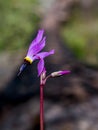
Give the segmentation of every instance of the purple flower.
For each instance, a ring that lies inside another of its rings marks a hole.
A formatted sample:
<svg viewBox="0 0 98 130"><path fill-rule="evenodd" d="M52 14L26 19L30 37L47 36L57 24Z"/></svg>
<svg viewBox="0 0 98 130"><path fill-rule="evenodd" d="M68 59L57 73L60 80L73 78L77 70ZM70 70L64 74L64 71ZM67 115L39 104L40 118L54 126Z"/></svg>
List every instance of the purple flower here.
<svg viewBox="0 0 98 130"><path fill-rule="evenodd" d="M43 37L44 30L39 30L37 36L36 37L31 43L28 50L26 57L23 59L29 62L31 64L34 60L34 55L35 57L37 53L38 55L38 51L39 52L44 48L45 44L45 39L47 38Z"/></svg>
<svg viewBox="0 0 98 130"><path fill-rule="evenodd" d="M38 70L38 76L41 74L44 68L44 58L52 54L54 54L54 50L52 50L49 52L43 52L39 53L45 46L46 37L43 37L44 30L39 30L37 36L36 37L31 43L28 50L26 57L24 58L24 62L25 61L30 64L32 64L32 62L38 59L39 61L37 68ZM24 68L24 64L20 69L21 72Z"/></svg>

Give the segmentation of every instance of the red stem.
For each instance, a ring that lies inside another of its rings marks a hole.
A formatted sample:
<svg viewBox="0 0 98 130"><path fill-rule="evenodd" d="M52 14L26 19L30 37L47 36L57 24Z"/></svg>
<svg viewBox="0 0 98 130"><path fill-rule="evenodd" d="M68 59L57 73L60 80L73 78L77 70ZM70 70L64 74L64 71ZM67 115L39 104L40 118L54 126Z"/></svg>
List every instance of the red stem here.
<svg viewBox="0 0 98 130"><path fill-rule="evenodd" d="M43 93L44 85L40 85L40 130L44 130L44 109L43 104L44 100Z"/></svg>

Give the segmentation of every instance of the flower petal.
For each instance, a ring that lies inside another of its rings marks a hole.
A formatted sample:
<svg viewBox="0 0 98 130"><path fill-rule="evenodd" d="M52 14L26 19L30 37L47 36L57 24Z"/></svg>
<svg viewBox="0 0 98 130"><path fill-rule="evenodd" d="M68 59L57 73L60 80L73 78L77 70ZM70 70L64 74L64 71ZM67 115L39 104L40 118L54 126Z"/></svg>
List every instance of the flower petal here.
<svg viewBox="0 0 98 130"><path fill-rule="evenodd" d="M46 52L38 53L36 56L36 60L37 58L37 57L44 58L52 54L54 54L54 50L49 51L51 52Z"/></svg>
<svg viewBox="0 0 98 130"><path fill-rule="evenodd" d="M46 40L46 37L44 37L41 42L37 44L34 46L33 45L32 51L34 55L35 55L44 48Z"/></svg>
<svg viewBox="0 0 98 130"><path fill-rule="evenodd" d="M38 76L40 76L40 75L44 69L44 61L45 60L41 59L40 60L37 67L38 71Z"/></svg>
<svg viewBox="0 0 98 130"><path fill-rule="evenodd" d="M37 35L35 39L32 41L30 45L29 50L33 48L32 47L39 43L42 39L44 31L45 30L39 30Z"/></svg>
<svg viewBox="0 0 98 130"><path fill-rule="evenodd" d="M46 38L45 36L41 42L36 44L33 46L32 47L32 48L28 50L27 56L32 56L33 57L35 55L44 48L45 44L45 40Z"/></svg>
<svg viewBox="0 0 98 130"><path fill-rule="evenodd" d="M45 30L39 30L37 36L35 40L35 42L39 43L42 39L44 31Z"/></svg>

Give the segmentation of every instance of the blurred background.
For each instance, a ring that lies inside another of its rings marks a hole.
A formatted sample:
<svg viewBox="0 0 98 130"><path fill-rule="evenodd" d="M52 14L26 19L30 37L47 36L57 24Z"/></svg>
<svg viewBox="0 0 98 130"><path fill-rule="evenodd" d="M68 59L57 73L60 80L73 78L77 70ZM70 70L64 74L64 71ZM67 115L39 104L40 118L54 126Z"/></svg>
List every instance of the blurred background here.
<svg viewBox="0 0 98 130"><path fill-rule="evenodd" d="M47 74L59 70L71 70L71 74L62 77L51 79L47 82L44 90L44 94L45 100L44 99L45 119L45 130L98 130L98 76L98 22L98 0L16 0L10 0L8 1L0 0L0 130L39 130L39 79L37 76L37 61L32 65L27 67L21 75L17 78L17 74L25 56L30 43L35 37L37 33L38 29L44 29L47 37L47 41L46 46L44 50L48 51L55 48L55 54L45 59L46 66L47 70Z"/></svg>

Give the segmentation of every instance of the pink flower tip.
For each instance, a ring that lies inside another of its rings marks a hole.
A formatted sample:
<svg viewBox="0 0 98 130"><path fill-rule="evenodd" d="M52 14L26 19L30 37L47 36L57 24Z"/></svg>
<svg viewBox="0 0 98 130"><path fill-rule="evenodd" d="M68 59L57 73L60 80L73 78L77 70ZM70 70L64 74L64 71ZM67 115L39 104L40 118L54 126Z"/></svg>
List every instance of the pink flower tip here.
<svg viewBox="0 0 98 130"><path fill-rule="evenodd" d="M62 71L60 71L59 74L62 75L68 74L72 71L66 70Z"/></svg>

